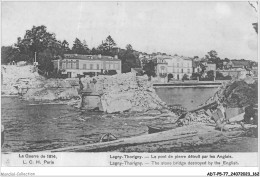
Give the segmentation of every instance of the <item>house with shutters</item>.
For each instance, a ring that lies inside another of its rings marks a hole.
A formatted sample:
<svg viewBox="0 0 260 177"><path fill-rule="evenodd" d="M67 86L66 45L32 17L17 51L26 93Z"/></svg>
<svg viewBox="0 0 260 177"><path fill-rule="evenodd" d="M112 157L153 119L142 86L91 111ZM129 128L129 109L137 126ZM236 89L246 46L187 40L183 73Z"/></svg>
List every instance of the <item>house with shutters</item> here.
<svg viewBox="0 0 260 177"><path fill-rule="evenodd" d="M54 67L58 70L62 71L62 74L66 74L68 78L72 77L76 77L79 75L85 75L89 73L93 73L96 75L98 75L105 72L106 71L114 70L118 73L121 73L121 61L116 55L115 57L98 55L89 55L69 54L65 54L63 59L53 60Z"/></svg>
<svg viewBox="0 0 260 177"><path fill-rule="evenodd" d="M185 74L189 78L192 74L193 70L192 59L188 57L180 56L174 55L176 56L172 56L165 58L165 60L168 64L167 69L168 74L172 74L174 79L179 80L181 80Z"/></svg>

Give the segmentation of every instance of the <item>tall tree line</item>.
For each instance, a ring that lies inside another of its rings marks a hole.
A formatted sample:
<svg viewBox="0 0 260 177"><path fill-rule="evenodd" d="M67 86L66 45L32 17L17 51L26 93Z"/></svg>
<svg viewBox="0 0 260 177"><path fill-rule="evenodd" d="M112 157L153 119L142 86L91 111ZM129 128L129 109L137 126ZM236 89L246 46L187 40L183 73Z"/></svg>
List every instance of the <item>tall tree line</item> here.
<svg viewBox="0 0 260 177"><path fill-rule="evenodd" d="M122 60L122 72L128 72L134 67L140 67L140 62L138 58L138 51L137 53L129 43L124 50L119 48L113 38L109 35L106 39L102 40L100 45L95 48L90 49L85 40L81 40L77 37L73 42L71 49L70 44L65 40L61 41L57 39L55 34L48 31L46 26L42 25L40 26L33 26L31 30L26 30L24 37L18 37L17 41L14 45L10 46L1 46L1 60L2 64L6 64L15 61L26 61L29 63L33 63L35 55L39 64L39 69L45 73L53 70L52 60L62 57L66 54L74 54L93 55L102 54L100 55L113 56L118 55L118 58Z"/></svg>

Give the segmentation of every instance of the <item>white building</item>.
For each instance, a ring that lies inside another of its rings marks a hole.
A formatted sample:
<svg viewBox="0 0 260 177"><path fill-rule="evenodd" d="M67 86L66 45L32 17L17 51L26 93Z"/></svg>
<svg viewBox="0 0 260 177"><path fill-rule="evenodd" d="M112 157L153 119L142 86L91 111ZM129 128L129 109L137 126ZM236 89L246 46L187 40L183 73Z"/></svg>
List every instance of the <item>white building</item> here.
<svg viewBox="0 0 260 177"><path fill-rule="evenodd" d="M179 80L181 80L185 74L189 77L188 78L192 75L192 59L187 57L177 56L168 56L164 58L167 63L168 63L167 70L168 74L173 74L173 78Z"/></svg>
<svg viewBox="0 0 260 177"><path fill-rule="evenodd" d="M102 73L105 71L115 70L117 73L121 73L121 60L117 58L117 56L114 57L97 55L86 55L70 54L66 54L65 53L64 58L65 59L53 60L54 66L54 68L58 68L57 69L62 71L62 74L67 74L68 77L76 77L79 75L83 75L90 72L95 73L95 75Z"/></svg>

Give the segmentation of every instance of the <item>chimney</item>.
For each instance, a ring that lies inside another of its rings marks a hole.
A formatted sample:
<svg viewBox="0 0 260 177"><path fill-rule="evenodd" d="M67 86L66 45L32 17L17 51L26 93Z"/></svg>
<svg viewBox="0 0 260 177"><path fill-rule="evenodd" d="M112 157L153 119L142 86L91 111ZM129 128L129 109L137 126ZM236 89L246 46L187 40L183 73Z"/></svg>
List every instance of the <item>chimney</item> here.
<svg viewBox="0 0 260 177"><path fill-rule="evenodd" d="M101 59L101 54L98 54L98 58Z"/></svg>
<svg viewBox="0 0 260 177"><path fill-rule="evenodd" d="M114 59L118 59L118 55L116 55L115 54Z"/></svg>

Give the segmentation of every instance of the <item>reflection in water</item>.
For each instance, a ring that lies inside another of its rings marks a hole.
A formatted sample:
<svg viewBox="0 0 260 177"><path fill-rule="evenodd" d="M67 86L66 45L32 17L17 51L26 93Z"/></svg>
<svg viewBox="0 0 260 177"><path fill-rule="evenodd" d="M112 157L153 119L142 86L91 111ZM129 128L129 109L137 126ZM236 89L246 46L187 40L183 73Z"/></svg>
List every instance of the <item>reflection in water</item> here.
<svg viewBox="0 0 260 177"><path fill-rule="evenodd" d="M202 88L193 88L187 87L185 88L181 87L177 87L165 88L160 87L156 88L155 87L156 92L161 99L169 105L174 105L179 104L188 109L189 110L196 108L203 103L212 96L214 95L218 88L216 87L212 88L208 87Z"/></svg>

